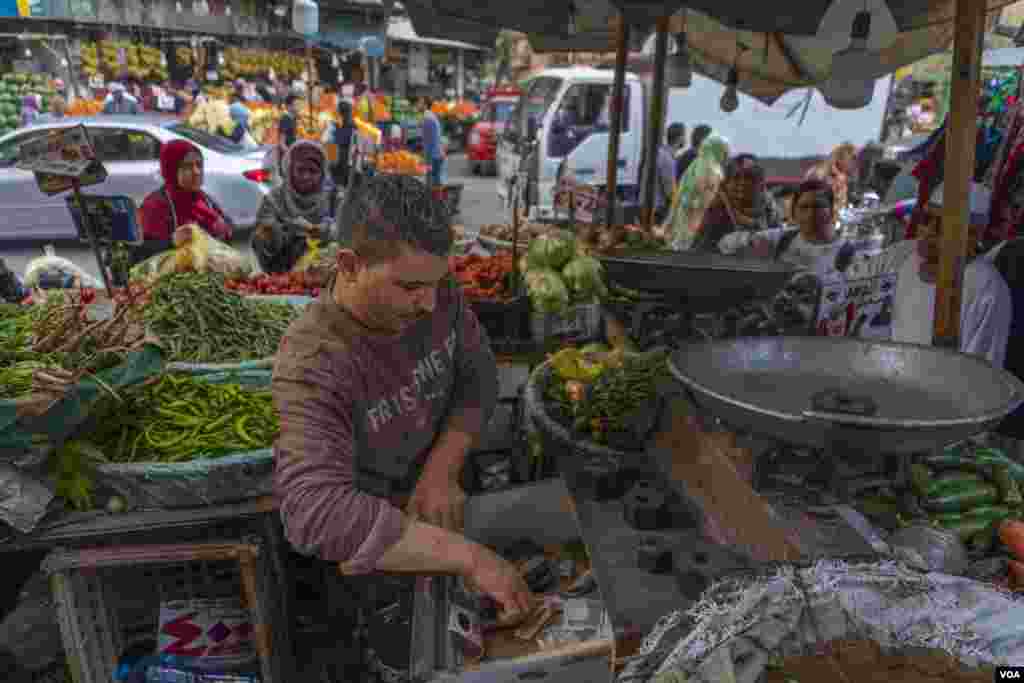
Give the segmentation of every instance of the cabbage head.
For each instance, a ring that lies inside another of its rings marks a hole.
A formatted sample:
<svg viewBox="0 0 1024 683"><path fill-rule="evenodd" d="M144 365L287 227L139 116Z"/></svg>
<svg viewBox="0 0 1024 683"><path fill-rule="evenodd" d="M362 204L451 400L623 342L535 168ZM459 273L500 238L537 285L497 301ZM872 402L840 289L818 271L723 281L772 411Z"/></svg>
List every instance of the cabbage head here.
<svg viewBox="0 0 1024 683"><path fill-rule="evenodd" d="M531 240L527 254L527 260L531 269L537 269L548 268L560 271L575 255L575 239L572 234L561 231L555 231L537 236Z"/></svg>
<svg viewBox="0 0 1024 683"><path fill-rule="evenodd" d="M533 310L544 313L563 313L568 309L569 301L569 291L556 271L549 269L531 271L526 278L528 292Z"/></svg>
<svg viewBox="0 0 1024 683"><path fill-rule="evenodd" d="M561 274L570 291L578 301L590 302L604 298L608 292L604 281L602 264L596 259L590 256L577 256L565 266Z"/></svg>

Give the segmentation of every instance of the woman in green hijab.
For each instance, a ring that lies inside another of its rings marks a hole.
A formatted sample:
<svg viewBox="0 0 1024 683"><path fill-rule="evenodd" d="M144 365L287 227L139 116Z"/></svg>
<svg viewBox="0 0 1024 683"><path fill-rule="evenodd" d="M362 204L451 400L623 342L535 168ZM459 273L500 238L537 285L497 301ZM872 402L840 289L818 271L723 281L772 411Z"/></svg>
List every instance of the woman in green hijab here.
<svg viewBox="0 0 1024 683"><path fill-rule="evenodd" d="M690 248L702 225L705 213L717 195L724 176L724 166L730 155L728 140L719 135L711 134L703 142L693 163L688 167L679 184L674 196L670 213L664 228L671 250L682 251Z"/></svg>

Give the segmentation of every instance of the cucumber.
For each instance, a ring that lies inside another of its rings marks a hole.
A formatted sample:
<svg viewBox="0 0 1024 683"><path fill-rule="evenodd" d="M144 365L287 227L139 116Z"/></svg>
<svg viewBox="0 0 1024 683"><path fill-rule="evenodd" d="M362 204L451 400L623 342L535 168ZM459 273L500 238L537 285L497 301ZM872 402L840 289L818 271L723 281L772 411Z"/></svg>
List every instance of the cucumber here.
<svg viewBox="0 0 1024 683"><path fill-rule="evenodd" d="M934 478L925 493L923 497L930 498L938 497L945 493L950 493L965 487L988 483L984 477L976 472L959 470L944 473Z"/></svg>
<svg viewBox="0 0 1024 683"><path fill-rule="evenodd" d="M983 505L990 505L996 503L999 499L999 491L993 484L972 484L951 490L943 491L940 495L923 499L921 504L927 510L934 512L952 512L965 511Z"/></svg>

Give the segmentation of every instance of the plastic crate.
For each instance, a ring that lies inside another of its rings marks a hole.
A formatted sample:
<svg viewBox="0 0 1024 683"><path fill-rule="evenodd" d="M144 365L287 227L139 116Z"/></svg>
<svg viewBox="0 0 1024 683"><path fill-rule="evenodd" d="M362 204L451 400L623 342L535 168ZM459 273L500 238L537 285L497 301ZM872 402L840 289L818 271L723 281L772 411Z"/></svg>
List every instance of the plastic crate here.
<svg viewBox="0 0 1024 683"><path fill-rule="evenodd" d="M64 647L74 683L111 683L124 650L137 642L157 638L161 602L197 598L240 598L251 613L260 672L264 683L286 683L288 677L282 665L281 655L291 656L291 643L278 598L283 591L273 583L269 562L259 542L120 546L53 551L43 565L49 577Z"/></svg>
<svg viewBox="0 0 1024 683"><path fill-rule="evenodd" d="M570 307L566 313L560 314L533 312L530 317L530 322L532 337L537 342L543 342L553 338L561 338L580 342L593 340L599 338L602 332L602 309L600 304L584 304Z"/></svg>

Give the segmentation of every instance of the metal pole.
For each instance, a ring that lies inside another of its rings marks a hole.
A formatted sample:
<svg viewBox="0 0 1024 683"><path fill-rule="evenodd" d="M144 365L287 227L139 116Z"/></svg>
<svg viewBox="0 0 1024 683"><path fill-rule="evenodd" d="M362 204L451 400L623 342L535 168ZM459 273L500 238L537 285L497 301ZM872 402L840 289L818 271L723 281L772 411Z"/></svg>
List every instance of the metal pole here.
<svg viewBox="0 0 1024 683"><path fill-rule="evenodd" d="M106 291L111 300L115 300L109 274L103 260L92 219L86 207L83 196L81 192L79 183L76 179L72 186L72 189L82 217L83 224L88 233L90 245L96 259L97 265L103 279Z"/></svg>
<svg viewBox="0 0 1024 683"><path fill-rule="evenodd" d="M606 188L607 211L606 216L606 227L611 228L614 222L617 196L618 162L622 124L622 120L625 113L623 109L625 82L625 76L628 53L629 25L623 18L619 22L617 34L616 57L611 105L611 128L609 140L608 162Z"/></svg>
<svg viewBox="0 0 1024 683"><path fill-rule="evenodd" d="M643 206L644 212L644 227L648 232L653 226L655 205L655 184L657 180L657 158L662 136L662 125L665 96L665 67L667 55L669 17L660 17L657 23L656 49L655 54L653 88L649 112L647 148L645 156L645 165L646 171Z"/></svg>
<svg viewBox="0 0 1024 683"><path fill-rule="evenodd" d="M975 166L977 115L977 103L980 90L981 51L987 4L969 0L956 0L954 50L949 122L946 133L944 201L934 332L936 344L955 346L959 335L959 317L961 302L962 275L968 254L970 185Z"/></svg>

